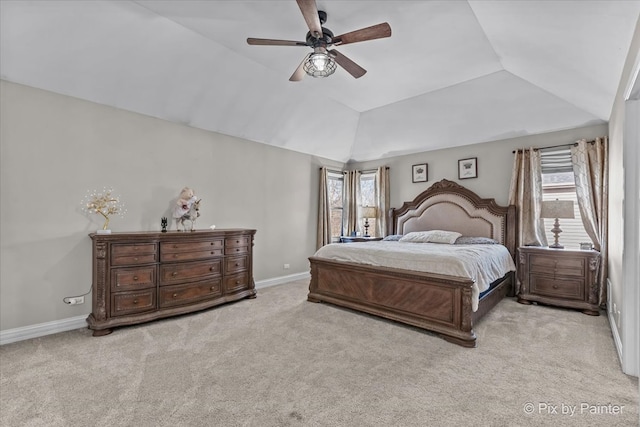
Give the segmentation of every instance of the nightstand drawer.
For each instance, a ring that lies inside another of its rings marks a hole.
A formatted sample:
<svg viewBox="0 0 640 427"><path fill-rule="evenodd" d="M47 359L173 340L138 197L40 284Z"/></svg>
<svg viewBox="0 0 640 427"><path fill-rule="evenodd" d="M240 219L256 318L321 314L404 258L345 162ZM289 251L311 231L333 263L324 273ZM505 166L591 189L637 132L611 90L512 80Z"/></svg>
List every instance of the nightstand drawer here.
<svg viewBox="0 0 640 427"><path fill-rule="evenodd" d="M565 276L580 277L584 277L585 273L585 258L566 258L532 254L529 258L530 262L530 273L536 273L551 274Z"/></svg>
<svg viewBox="0 0 640 427"><path fill-rule="evenodd" d="M580 279L566 279L558 280L550 276L538 275L531 274L529 278L530 291L532 294L569 299L584 300L584 280Z"/></svg>

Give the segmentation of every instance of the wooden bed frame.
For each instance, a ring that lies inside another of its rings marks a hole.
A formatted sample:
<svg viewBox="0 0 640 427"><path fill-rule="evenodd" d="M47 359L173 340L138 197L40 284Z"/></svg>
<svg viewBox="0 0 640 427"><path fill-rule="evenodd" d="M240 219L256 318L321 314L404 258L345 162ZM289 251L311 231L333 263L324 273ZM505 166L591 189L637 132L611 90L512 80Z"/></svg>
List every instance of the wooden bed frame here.
<svg viewBox="0 0 640 427"><path fill-rule="evenodd" d="M472 279L337 261L310 256L311 276L308 298L312 302L326 302L422 328L440 335L447 340L466 347L476 347L476 335L472 327L477 321L507 295L512 295L514 283L514 273L508 273L481 296L477 311L472 311ZM513 257L515 256L515 227L516 223L515 206L502 207L496 204L494 199L483 199L471 191L451 181L443 180L434 184L410 202L405 202L401 208L389 210L387 234L405 234L412 231L440 229L459 232L466 236L490 237L505 245Z"/></svg>

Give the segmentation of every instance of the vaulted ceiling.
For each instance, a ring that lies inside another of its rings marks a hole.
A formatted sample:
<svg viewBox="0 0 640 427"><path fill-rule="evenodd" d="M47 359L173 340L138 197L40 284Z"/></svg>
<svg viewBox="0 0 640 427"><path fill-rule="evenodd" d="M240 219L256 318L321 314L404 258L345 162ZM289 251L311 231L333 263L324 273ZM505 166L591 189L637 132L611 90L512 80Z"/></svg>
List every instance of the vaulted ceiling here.
<svg viewBox="0 0 640 427"><path fill-rule="evenodd" d="M625 60L640 12L640 1L490 1L486 0L452 1L341 1L317 0L317 7L329 15L324 27L341 34L387 21L392 29L392 37L335 47L369 72L357 80L341 68L328 78L305 77L300 83L287 80L311 48L294 46L249 46L246 37L304 40L308 29L295 0L217 1L162 0L116 1L0 1L0 78L15 82L183 124L340 161L361 161L578 127L608 121Z"/></svg>

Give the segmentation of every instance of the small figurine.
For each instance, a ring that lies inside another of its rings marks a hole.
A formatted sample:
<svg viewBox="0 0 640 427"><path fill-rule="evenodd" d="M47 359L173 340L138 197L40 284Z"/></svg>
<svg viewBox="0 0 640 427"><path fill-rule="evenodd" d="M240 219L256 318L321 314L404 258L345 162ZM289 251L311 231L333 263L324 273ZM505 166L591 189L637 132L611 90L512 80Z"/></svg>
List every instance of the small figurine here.
<svg viewBox="0 0 640 427"><path fill-rule="evenodd" d="M194 231L195 220L200 216L199 207L200 200L195 195L193 190L188 187L182 188L182 190L174 208L173 217L176 221L176 230L179 231L186 231L185 221L191 221L191 226L190 231ZM182 230L180 228L182 225Z"/></svg>
<svg viewBox="0 0 640 427"><path fill-rule="evenodd" d="M161 220L161 225L162 229L161 232L166 234L167 230L168 221L166 217L162 217Z"/></svg>

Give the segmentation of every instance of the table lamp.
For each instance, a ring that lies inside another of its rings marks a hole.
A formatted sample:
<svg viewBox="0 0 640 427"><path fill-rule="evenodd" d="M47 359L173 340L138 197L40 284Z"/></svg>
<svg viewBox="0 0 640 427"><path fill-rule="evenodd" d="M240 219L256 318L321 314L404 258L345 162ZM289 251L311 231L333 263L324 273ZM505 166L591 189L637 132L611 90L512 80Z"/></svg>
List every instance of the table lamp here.
<svg viewBox="0 0 640 427"><path fill-rule="evenodd" d="M562 249L565 247L559 244L559 235L562 231L559 225L559 218L566 218L571 219L575 218L574 213L574 202L570 200L566 201L557 199L552 201L542 201L541 218L555 218L554 226L551 230L554 234L555 242L548 248Z"/></svg>

